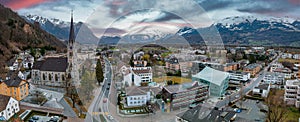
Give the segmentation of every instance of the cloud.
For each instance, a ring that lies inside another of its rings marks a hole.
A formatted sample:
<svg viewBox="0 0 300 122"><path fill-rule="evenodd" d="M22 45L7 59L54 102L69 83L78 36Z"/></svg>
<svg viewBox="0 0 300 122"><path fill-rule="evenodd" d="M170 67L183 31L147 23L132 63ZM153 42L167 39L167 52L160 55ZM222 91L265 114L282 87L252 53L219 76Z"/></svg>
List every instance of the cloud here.
<svg viewBox="0 0 300 122"><path fill-rule="evenodd" d="M0 1L1 3L2 4L14 10L18 10L24 8L32 7L33 6L47 2L50 2L54 0L2 0Z"/></svg>
<svg viewBox="0 0 300 122"><path fill-rule="evenodd" d="M279 1L264 0L260 1L256 0L258 1L247 2L247 7L245 4L244 6L237 9L238 11L242 12L258 14L273 16L280 17L288 16L295 12L296 10L299 14L299 12L298 8L300 7L300 1L298 0L277 0ZM296 16L292 16L296 18L300 17L300 15Z"/></svg>

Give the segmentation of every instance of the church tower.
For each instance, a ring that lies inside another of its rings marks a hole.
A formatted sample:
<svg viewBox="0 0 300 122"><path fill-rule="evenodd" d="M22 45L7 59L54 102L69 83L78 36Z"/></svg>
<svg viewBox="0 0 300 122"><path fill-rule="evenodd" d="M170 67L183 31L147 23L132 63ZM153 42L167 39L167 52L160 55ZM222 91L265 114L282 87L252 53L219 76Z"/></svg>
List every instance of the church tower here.
<svg viewBox="0 0 300 122"><path fill-rule="evenodd" d="M73 67L72 66L72 63L74 54L73 47L74 49L75 37L74 29L73 18L73 11L72 9L71 16L71 21L70 30L68 44L68 55L67 53L68 58L68 62L70 67L69 68Z"/></svg>

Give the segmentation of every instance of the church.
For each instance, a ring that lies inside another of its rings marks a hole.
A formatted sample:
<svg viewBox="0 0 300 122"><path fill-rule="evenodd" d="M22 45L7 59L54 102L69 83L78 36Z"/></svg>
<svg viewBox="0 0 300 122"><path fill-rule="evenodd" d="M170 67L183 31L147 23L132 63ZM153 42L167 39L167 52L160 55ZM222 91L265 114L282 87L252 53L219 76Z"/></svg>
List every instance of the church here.
<svg viewBox="0 0 300 122"><path fill-rule="evenodd" d="M31 74L32 83L40 87L53 90L56 90L61 91L58 89L68 87L72 84L67 80L71 78L71 75L73 63L74 50L75 36L73 20L73 13L72 11L71 18L70 32L69 37L68 44L67 49L68 47L67 55L56 57L48 57L43 59L39 61L34 62L32 69Z"/></svg>

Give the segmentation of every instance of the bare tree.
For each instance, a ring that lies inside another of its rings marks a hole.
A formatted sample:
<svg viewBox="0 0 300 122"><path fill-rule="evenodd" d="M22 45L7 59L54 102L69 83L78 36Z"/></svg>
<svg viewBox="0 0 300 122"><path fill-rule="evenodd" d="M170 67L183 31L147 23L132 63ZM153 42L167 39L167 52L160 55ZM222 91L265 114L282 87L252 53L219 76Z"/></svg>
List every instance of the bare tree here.
<svg viewBox="0 0 300 122"><path fill-rule="evenodd" d="M287 116L287 109L285 108L286 106L282 97L277 91L278 90L272 90L269 95L265 100L267 106L268 106L267 119L268 122L280 122L285 121L285 120Z"/></svg>

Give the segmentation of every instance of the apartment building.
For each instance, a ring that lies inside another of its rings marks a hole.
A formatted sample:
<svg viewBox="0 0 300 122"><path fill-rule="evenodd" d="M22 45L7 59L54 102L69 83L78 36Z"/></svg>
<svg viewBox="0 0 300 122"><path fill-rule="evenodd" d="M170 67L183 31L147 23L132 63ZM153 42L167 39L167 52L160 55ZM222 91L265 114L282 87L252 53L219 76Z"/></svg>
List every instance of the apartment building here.
<svg viewBox="0 0 300 122"><path fill-rule="evenodd" d="M243 71L246 72L250 73L252 77L253 76L254 76L261 70L262 66L259 64L253 63L254 64L250 64L245 67L244 67Z"/></svg>
<svg viewBox="0 0 300 122"><path fill-rule="evenodd" d="M298 80L287 80L286 83L285 87L284 102L285 100L286 104L291 105L293 105L297 107L298 109L300 106L300 81Z"/></svg>
<svg viewBox="0 0 300 122"><path fill-rule="evenodd" d="M250 78L250 73L246 72L234 71L228 71L229 73L229 79L231 80L238 81L247 82Z"/></svg>
<svg viewBox="0 0 300 122"><path fill-rule="evenodd" d="M130 67L128 71L129 72L123 72L125 73L124 75L123 84L127 85L128 86L133 86L133 85L137 86L141 86L141 83L147 83L152 82L152 68L150 67Z"/></svg>
<svg viewBox="0 0 300 122"><path fill-rule="evenodd" d="M263 79L264 83L271 84L284 85L285 81L284 83L285 79L285 74L274 72L266 72L264 77Z"/></svg>
<svg viewBox="0 0 300 122"><path fill-rule="evenodd" d="M284 68L277 68L272 72L280 73L284 74L284 78L289 79L291 79L293 75L293 74L292 70L286 67Z"/></svg>
<svg viewBox="0 0 300 122"><path fill-rule="evenodd" d="M208 97L209 96L208 85L205 85L198 82L190 82L192 83L187 83L179 85L168 85L164 87L163 86L162 93L163 98L166 102L170 101L170 106L172 110L178 109L181 107L186 107L190 105L191 104L200 102L206 100Z"/></svg>
<svg viewBox="0 0 300 122"><path fill-rule="evenodd" d="M16 75L15 76L11 76L10 79L6 80L2 82L0 82L0 94L13 97L15 99L19 101L23 99L27 96L28 96L29 92L29 86L27 81L20 78Z"/></svg>
<svg viewBox="0 0 300 122"><path fill-rule="evenodd" d="M8 121L11 117L20 111L19 102L15 99L9 96L3 95L0 94L0 118L2 118L3 116L4 120L4 121Z"/></svg>

